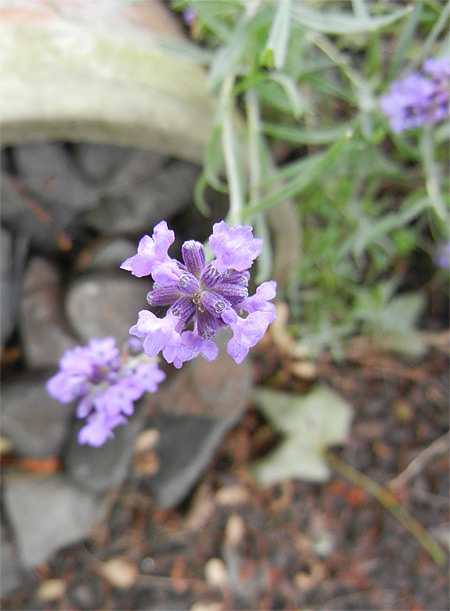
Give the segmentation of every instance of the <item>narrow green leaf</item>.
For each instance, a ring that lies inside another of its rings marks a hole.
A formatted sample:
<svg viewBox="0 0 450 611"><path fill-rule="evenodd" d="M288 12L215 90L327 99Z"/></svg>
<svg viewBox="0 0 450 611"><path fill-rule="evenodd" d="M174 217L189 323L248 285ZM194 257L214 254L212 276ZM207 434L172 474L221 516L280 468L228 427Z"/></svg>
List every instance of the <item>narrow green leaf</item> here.
<svg viewBox="0 0 450 611"><path fill-rule="evenodd" d="M291 105L293 117L298 119L308 105L306 101L300 95L298 87L291 77L282 73L271 73L270 78L282 88Z"/></svg>
<svg viewBox="0 0 450 611"><path fill-rule="evenodd" d="M343 152L349 143L351 134L345 137L331 146L326 153L319 155L315 158L314 163L310 163L308 171L302 173L294 178L275 193L269 195L260 200L256 205L246 208L243 212L243 216L247 217L272 207L284 200L298 195L303 191L322 178L324 174Z"/></svg>
<svg viewBox="0 0 450 611"><path fill-rule="evenodd" d="M262 123L262 129L263 133L271 137L288 142L300 145L315 145L328 144L340 139L356 126L354 120L349 122L328 128L315 130L307 130L303 128L298 128L291 126L269 123Z"/></svg>
<svg viewBox="0 0 450 611"><path fill-rule="evenodd" d="M274 19L270 29L269 36L260 61L261 65L270 68L274 67L278 70L284 67L286 59L290 35L291 18L291 0L282 0L278 4Z"/></svg>
<svg viewBox="0 0 450 611"><path fill-rule="evenodd" d="M293 10L293 15L296 21L304 26L313 30L329 34L359 34L368 32L372 32L390 25L402 18L410 12L412 8L399 9L388 15L376 16L368 18L357 18L352 13L338 12L321 12L304 9L301 3L299 7Z"/></svg>
<svg viewBox="0 0 450 611"><path fill-rule="evenodd" d="M439 168L434 156L434 146L430 126L425 126L422 133L420 145L423 158L427 191L431 201L432 206L436 214L441 220L445 220L448 214L448 210L444 201L440 185Z"/></svg>

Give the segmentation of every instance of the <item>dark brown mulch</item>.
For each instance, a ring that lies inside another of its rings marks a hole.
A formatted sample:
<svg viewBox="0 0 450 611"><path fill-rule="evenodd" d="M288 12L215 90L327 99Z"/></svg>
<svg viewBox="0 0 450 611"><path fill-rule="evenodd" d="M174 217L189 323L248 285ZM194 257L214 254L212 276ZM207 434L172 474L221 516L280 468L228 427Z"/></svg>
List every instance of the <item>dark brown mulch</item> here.
<svg viewBox="0 0 450 611"><path fill-rule="evenodd" d="M199 611L303 609L346 610L384 609L442 611L449 609L448 563L438 566L412 534L366 491L335 473L324 485L293 481L263 489L249 476L249 464L276 443L275 435L252 405L241 423L228 435L216 459L188 501L179 509L167 512L155 506L138 476L131 476L121 490L111 493L105 521L97 527L87 543L59 553L50 564L38 568L27 587L2 602L4 611L13 609L192 610ZM448 431L448 358L436 351L419 363L406 363L388 356L370 355L338 367L325 359L319 364L320 378L345 396L355 408L355 418L349 443L333 454L383 486L403 471L413 458ZM397 500L428 532L448 532L449 516L448 487L449 451L439 452L421 464L418 472L395 491ZM286 374L282 362L267 354L255 363L255 374L260 383L290 390L303 390L309 385ZM125 559L133 585L128 588L114 587L115 578L104 578L103 563L113 558ZM51 602L40 602L37 591L47 579L62 579L66 593Z"/></svg>

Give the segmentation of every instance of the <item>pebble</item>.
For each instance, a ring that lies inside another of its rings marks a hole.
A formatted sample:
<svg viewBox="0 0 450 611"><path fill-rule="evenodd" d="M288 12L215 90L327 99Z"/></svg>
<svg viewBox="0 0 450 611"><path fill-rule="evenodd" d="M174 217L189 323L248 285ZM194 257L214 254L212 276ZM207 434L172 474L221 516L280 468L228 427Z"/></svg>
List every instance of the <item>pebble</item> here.
<svg viewBox="0 0 450 611"><path fill-rule="evenodd" d="M4 532L4 527L0 524L0 539L1 543L0 548L0 596L3 597L9 594L20 586L22 579L21 570L14 547L8 540Z"/></svg>
<svg viewBox="0 0 450 611"><path fill-rule="evenodd" d="M209 363L200 358L184 364L180 372L173 376L159 392L150 399L157 413L152 420L152 426L159 431L160 436L154 450L159 457L159 469L157 473L146 480L159 505L165 508L173 508L184 500L211 462L224 437L243 415L249 400L252 381L250 364L247 360L238 366L226 352L225 347L226 334L220 333L217 337L221 348L217 359Z"/></svg>
<svg viewBox="0 0 450 611"><path fill-rule="evenodd" d="M33 377L23 375L14 380L3 383L1 392L2 408L2 433L12 441L14 450L19 456L32 457L58 456L66 440L70 422L73 416L73 407L69 405L63 405L48 395L45 384L50 375Z"/></svg>
<svg viewBox="0 0 450 611"><path fill-rule="evenodd" d="M64 352L77 344L76 338L72 335L63 315L62 306L62 285L59 271L55 265L41 257L33 257L27 266L24 284L24 292L20 306L20 320L19 325L25 361L30 368L57 368L60 359Z"/></svg>
<svg viewBox="0 0 450 611"><path fill-rule="evenodd" d="M68 291L65 304L68 320L84 344L88 342L92 337L101 337L114 336L119 346L129 338L129 328L136 323L139 311L147 307L146 296L151 287L150 282L146 279L138 279L131 276L128 272L121 271L116 275L109 275L97 273L87 274L74 281Z"/></svg>
<svg viewBox="0 0 450 611"><path fill-rule="evenodd" d="M45 477L11 478L6 480L4 494L5 509L14 532L20 559L25 567L34 568L47 560L60 549L86 537L99 516L100 502L98 497L71 482L60 472Z"/></svg>
<svg viewBox="0 0 450 611"><path fill-rule="evenodd" d="M21 177L21 181L27 191L32 196L36 197L39 201L72 209L78 212L93 208L97 205L99 198L99 190L85 181L79 174L76 164L63 144L52 142L35 144L22 144L14 148L14 157L17 170Z"/></svg>

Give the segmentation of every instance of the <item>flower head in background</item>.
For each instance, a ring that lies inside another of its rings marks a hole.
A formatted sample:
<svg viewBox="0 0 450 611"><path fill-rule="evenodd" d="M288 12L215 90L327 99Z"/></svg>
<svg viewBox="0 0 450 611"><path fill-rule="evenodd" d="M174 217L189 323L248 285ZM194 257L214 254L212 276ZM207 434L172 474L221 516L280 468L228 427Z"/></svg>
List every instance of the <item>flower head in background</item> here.
<svg viewBox="0 0 450 611"><path fill-rule="evenodd" d="M165 378L165 374L142 353L136 356L122 355L116 346L114 338L97 339L93 338L86 347L78 346L66 352L61 359L59 372L47 381L47 389L50 395L62 403L78 401L77 418L87 418L87 424L80 430L78 439L81 444L100 446L109 438L113 437L112 431L116 426L127 423L127 417L134 412L134 402L141 398L144 392L156 392L158 384Z"/></svg>
<svg viewBox="0 0 450 611"><path fill-rule="evenodd" d="M276 285L275 281L263 282L254 296L248 297L249 269L261 251L262 240L253 237L252 227L239 225L229 228L224 221L215 224L209 240L210 249L216 258L207 265L205 251L202 244L193 240L186 241L182 247L182 263L170 258L167 253L168 247L175 240L174 232L169 230L166 222L162 221L154 228L153 237L144 236L139 243L137 254L125 261L121 267L139 277L151 274L154 285L147 298L150 305L155 307L168 306L167 314L161 319L149 310L140 311L136 325L130 328L130 333L142 339L145 353L151 357L161 352L166 361L179 368L186 362L200 354L209 362L217 357L218 349L213 340L219 328L230 327L234 337L228 342L228 353L240 364L248 352L264 335L269 324L276 319L275 306L269 301L275 297Z"/></svg>
<svg viewBox="0 0 450 611"><path fill-rule="evenodd" d="M434 259L435 264L439 267L443 269L450 269L450 242L447 242L440 245L437 250Z"/></svg>
<svg viewBox="0 0 450 611"><path fill-rule="evenodd" d="M450 110L450 58L445 57L440 59L429 58L425 61L421 72L416 71L412 72L403 79L393 82L388 93L382 97L380 102L382 110L389 120L391 128L396 134L405 130L419 127L425 124L434 124L449 116Z"/></svg>

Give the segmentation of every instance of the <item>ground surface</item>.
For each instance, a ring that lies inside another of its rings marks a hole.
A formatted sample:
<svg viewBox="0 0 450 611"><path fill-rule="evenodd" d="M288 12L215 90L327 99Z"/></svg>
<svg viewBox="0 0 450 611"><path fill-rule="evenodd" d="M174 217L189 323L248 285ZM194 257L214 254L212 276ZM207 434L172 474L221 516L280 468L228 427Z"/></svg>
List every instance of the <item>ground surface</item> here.
<svg viewBox="0 0 450 611"><path fill-rule="evenodd" d="M241 423L229 434L212 465L187 502L176 510L166 511L154 505L142 479L133 474L120 489L112 491L105 507L105 518L85 544L65 550L30 575L28 586L3 601L3 609L56 609L167 610L188 609L218 611L245 609L355 609L448 610L448 559L439 567L416 538L369 493L336 472L328 482L319 485L296 481L261 489L248 473L249 463L266 452L276 442L274 433L251 404ZM332 454L381 485L404 473L393 491L402 508L435 537L448 540L449 507L448 496L448 358L436 349L423 362L406 362L387 356L370 354L338 367L325 357L319 365L320 380L336 388L355 408L355 417L350 440L344 448L336 448ZM306 390L308 383L288 376L278 356L265 353L265 358L255 359L255 376L259 383L289 390ZM53 601L43 601L53 586L57 594ZM404 470L416 456L415 470Z"/></svg>

